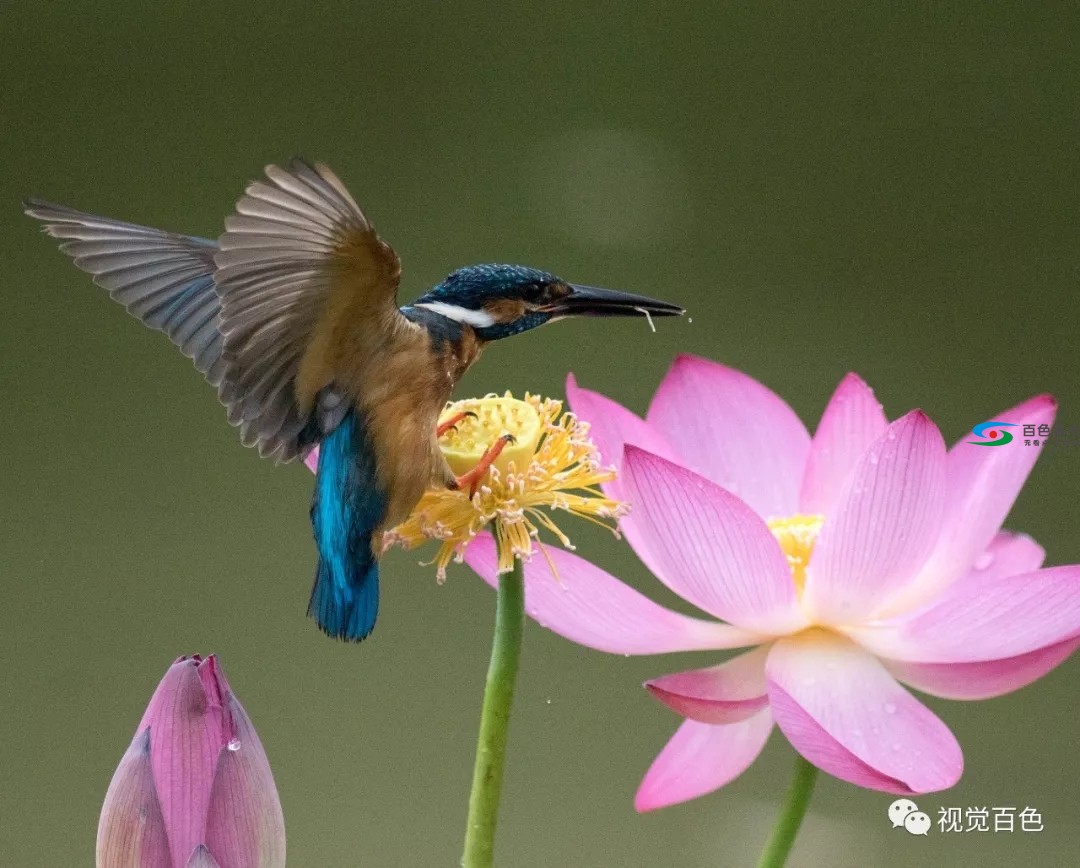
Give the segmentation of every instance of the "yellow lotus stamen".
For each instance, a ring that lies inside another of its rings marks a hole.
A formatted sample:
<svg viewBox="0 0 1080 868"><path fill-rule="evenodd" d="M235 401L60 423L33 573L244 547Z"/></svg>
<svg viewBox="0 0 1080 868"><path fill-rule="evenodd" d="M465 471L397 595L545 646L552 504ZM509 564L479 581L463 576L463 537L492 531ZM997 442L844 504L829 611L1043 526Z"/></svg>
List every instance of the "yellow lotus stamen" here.
<svg viewBox="0 0 1080 868"><path fill-rule="evenodd" d="M807 566L810 560L819 533L825 519L822 515L813 515L796 514L789 517L768 519L767 525L777 540L788 562L797 591L801 594L805 584Z"/></svg>
<svg viewBox="0 0 1080 868"><path fill-rule="evenodd" d="M614 523L626 510L625 505L606 497L598 487L616 476L613 469L601 467L595 447L588 436L588 424L563 411L561 402L526 394L522 401L507 394L449 403L442 414L444 421L462 413L474 413L461 419L438 440L454 474L463 475L475 468L489 446L508 433L513 438L477 485L472 497L467 490L431 489L423 497L407 520L386 534L384 546L397 544L412 549L432 539L440 544L434 562L440 582L451 559L461 561L467 544L489 524L498 541L499 573L511 570L515 556L528 561L538 544L541 529L555 537L565 548L573 548L569 538L554 521L551 513L562 510L587 519L617 533Z"/></svg>

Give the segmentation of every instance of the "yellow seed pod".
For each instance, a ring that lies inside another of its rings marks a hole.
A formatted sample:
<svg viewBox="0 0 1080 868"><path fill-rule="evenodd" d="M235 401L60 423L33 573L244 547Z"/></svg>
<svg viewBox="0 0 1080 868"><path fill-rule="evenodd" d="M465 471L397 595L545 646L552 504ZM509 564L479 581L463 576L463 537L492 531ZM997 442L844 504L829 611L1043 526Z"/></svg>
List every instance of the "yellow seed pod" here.
<svg viewBox="0 0 1080 868"><path fill-rule="evenodd" d="M513 435L515 442L507 444L492 466L504 474L512 461L519 472L528 467L543 432L542 418L532 404L505 396L490 396L482 398L460 401L447 405L441 417L441 422L463 412L476 414L461 419L440 438L439 444L453 472L460 476L473 469L489 447L505 434Z"/></svg>

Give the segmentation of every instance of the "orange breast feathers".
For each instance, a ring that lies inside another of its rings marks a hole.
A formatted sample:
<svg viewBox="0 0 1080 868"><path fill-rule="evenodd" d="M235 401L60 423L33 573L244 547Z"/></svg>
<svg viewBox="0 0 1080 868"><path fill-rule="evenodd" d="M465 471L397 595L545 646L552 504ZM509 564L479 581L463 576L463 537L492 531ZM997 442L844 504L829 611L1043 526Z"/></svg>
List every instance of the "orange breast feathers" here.
<svg viewBox="0 0 1080 868"><path fill-rule="evenodd" d="M449 396L453 384L446 371L430 353L396 351L384 355L381 367L362 383L357 382L357 405L365 418L371 446L375 454L378 477L387 495L388 507L386 526L390 527L404 520L428 486L447 486L454 478L437 444L436 431L439 416Z"/></svg>
<svg viewBox="0 0 1080 868"><path fill-rule="evenodd" d="M370 448L374 454L379 483L387 497L387 513L384 530L404 520L428 486L448 484L454 477L438 447L435 435L438 418L462 369L459 363L434 350L427 331L406 320L400 313L386 321L355 315L359 312L331 308L324 316L306 355L302 369L307 375L306 382L298 383L298 397L311 401L321 387L332 384L350 397L362 417Z"/></svg>

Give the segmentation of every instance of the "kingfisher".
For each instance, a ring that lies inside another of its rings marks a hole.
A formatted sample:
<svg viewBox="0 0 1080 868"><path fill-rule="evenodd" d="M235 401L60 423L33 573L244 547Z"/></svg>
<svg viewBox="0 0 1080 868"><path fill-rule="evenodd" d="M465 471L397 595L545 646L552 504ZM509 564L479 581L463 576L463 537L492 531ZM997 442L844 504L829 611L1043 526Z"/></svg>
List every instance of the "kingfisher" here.
<svg viewBox="0 0 1080 868"><path fill-rule="evenodd" d="M295 158L286 166L267 165L264 179L250 183L216 241L113 220L30 198L24 207L84 272L145 325L165 333L215 389L243 443L276 462L290 462L319 449L310 515L319 558L307 612L330 637L357 642L371 634L378 613L379 569L383 532L404 520L428 487L473 489L509 438L493 441L475 468L459 477L450 469L438 445L439 436L461 419L438 420L458 380L490 343L566 317L671 316L685 312L676 305L638 295L569 283L546 271L519 265L485 264L459 268L408 306L397 305L400 259L376 231L338 177L327 166Z"/></svg>

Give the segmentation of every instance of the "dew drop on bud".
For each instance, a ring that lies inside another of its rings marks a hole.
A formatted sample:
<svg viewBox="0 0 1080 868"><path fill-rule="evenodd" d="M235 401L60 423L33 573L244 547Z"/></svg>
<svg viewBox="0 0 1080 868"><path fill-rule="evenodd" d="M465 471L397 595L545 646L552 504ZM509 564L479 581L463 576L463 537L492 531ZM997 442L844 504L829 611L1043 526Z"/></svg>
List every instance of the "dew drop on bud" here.
<svg viewBox="0 0 1080 868"><path fill-rule="evenodd" d="M235 752L239 750L241 746L240 739L234 738L228 742L227 747L229 751Z"/></svg>

